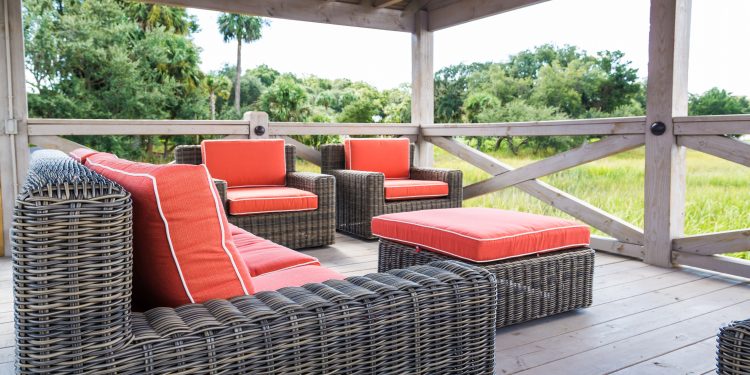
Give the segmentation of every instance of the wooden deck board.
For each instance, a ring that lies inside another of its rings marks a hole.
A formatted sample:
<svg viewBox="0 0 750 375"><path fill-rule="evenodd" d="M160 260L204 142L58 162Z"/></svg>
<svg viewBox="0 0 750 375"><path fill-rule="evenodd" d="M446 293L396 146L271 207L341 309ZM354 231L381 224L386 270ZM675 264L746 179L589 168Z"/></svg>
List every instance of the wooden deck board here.
<svg viewBox="0 0 750 375"><path fill-rule="evenodd" d="M746 281L688 269L667 269L655 267L624 257L601 253L595 259L594 302L592 307L497 330L496 374L624 374L697 374L712 373L715 365L715 334L720 326L732 320L747 318L750 310L750 286ZM362 241L337 234L337 243L332 246L302 251L318 258L322 264L348 276L377 272L377 241ZM13 373L14 340L12 319L11 262L9 258L0 258L0 375Z"/></svg>

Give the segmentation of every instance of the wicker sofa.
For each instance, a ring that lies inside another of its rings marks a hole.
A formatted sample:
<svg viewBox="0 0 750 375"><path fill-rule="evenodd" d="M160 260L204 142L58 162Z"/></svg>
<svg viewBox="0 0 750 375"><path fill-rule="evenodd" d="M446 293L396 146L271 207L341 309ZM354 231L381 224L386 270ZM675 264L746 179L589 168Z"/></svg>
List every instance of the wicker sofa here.
<svg viewBox="0 0 750 375"><path fill-rule="evenodd" d="M335 183L333 177L326 175L303 172L296 172L296 160L295 147L291 145L285 145L287 176L287 186L314 193L318 198L318 208L311 211L281 212L246 215L228 215L229 222L248 231L282 245L294 249L322 246L334 243L335 239ZM202 164L201 145L182 145L175 148L175 162L181 164ZM225 211L229 213L226 196L227 186L226 181L216 180L220 195L225 204Z"/></svg>
<svg viewBox="0 0 750 375"><path fill-rule="evenodd" d="M349 170L345 168L345 154L344 145L338 144L321 145L322 160L321 169L323 174L333 175L336 179L336 226L338 231L366 239L375 239L371 230L371 221L373 217L391 213L432 209L461 207L463 199L462 182L462 171L454 170L415 167L413 163L414 145L410 146L409 164L411 178L417 180L429 180L446 182L449 186L449 194L445 197L426 199L387 201L384 195L384 175L380 173Z"/></svg>
<svg viewBox="0 0 750 375"><path fill-rule="evenodd" d="M58 152L42 151L33 156L29 176L16 202L12 229L17 368L20 374L44 373L139 374L186 373L225 374L325 374L329 373L438 374L492 374L497 281L483 270L453 262L438 262L419 267L290 288L174 308L159 307L141 313L131 311L133 272L133 216L131 195L120 186Z"/></svg>
<svg viewBox="0 0 750 375"><path fill-rule="evenodd" d="M728 375L750 374L750 319L742 321L735 321L721 328L717 338L717 374Z"/></svg>

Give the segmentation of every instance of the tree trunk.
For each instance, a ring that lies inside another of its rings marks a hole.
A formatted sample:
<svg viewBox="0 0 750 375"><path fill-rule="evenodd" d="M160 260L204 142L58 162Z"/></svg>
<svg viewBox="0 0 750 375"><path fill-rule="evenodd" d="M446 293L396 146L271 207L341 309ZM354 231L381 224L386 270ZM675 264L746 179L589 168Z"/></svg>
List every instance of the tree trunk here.
<svg viewBox="0 0 750 375"><path fill-rule="evenodd" d="M238 36L237 43L237 62L236 67L235 94L235 98L234 104L235 108L238 113L240 112L240 92L241 64L241 50L242 40Z"/></svg>
<svg viewBox="0 0 750 375"><path fill-rule="evenodd" d="M210 106L211 120L215 120L215 116L216 108L215 109L216 101L216 96L214 92L211 92L210 95Z"/></svg>

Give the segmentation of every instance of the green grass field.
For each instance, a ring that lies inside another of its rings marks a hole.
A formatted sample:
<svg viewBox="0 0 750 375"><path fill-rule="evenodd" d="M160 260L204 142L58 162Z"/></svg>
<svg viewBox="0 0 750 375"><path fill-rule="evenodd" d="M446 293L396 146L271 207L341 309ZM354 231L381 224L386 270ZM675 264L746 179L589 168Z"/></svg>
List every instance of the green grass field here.
<svg viewBox="0 0 750 375"><path fill-rule="evenodd" d="M697 234L746 228L750 228L750 201L748 193L750 178L750 169L706 154L688 151L687 162L688 166L685 234ZM640 148L551 175L541 179L554 186L638 226L643 227L644 175L644 149ZM502 191L465 201L465 206L498 208L565 217L570 217L513 187ZM464 173L464 186L489 177L486 173L436 147L436 167L461 169ZM492 156L517 167L540 159L532 156L514 156L501 151ZM314 171L317 167L303 162L299 169ZM750 252L731 254L750 260Z"/></svg>

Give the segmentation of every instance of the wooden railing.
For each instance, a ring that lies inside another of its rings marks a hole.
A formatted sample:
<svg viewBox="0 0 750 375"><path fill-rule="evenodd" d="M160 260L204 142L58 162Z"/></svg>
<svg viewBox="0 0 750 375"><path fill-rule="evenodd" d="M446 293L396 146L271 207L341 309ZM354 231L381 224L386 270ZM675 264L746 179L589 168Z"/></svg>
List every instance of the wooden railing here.
<svg viewBox="0 0 750 375"><path fill-rule="evenodd" d="M415 140L419 137L489 174L488 179L464 187L464 198L468 199L511 187L515 187L551 206L590 225L611 237L593 237L592 246L598 250L643 259L646 251L644 230L583 200L538 180L542 177L639 147L646 143L647 132L646 119L642 117L509 123L464 124L433 124L420 126L415 124L336 124L269 122L265 114L257 113L236 121L131 120L90 120L28 119L28 130L31 143L44 147L58 148L66 151L80 146L59 136L64 135L223 135L233 138L283 137L287 142L295 145L301 158L320 166L320 152L290 137L296 135L379 135L404 136ZM674 124L678 144L750 167L750 145L725 134L750 134L750 115L726 116L675 117ZM577 135L600 136L602 139L518 168L514 168L453 138L457 136L550 136ZM750 261L720 256L716 254L750 250L750 229L681 237L672 241L673 263L750 278Z"/></svg>

